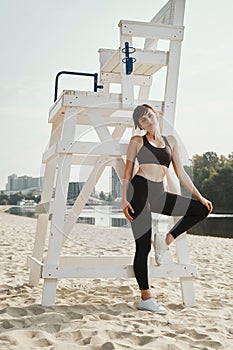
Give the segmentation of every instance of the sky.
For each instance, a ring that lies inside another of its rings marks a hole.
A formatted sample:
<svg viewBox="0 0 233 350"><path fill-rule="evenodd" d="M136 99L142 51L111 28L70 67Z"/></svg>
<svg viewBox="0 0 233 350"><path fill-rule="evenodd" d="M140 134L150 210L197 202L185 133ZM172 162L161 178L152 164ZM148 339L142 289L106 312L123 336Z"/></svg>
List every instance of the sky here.
<svg viewBox="0 0 233 350"><path fill-rule="evenodd" d="M121 19L149 22L166 2L161 0L146 0L142 1L132 0L39 0L0 0L0 41L1 45L0 66L0 112L1 124L0 173L0 189L5 189L8 175L15 173L19 176L26 175L38 177L42 174L41 160L48 143L51 126L48 122L48 112L53 102L55 74L63 69L93 73L99 71L98 48L115 49L119 47L119 31L118 24ZM222 154L227 155L233 151L232 142L233 118L233 65L232 22L233 0L186 0L185 17L184 22L185 30L182 48L175 123L175 129L183 142L190 158L196 154L202 154L208 151L215 151L218 155ZM69 79L63 76L59 89L93 90L92 79L82 78ZM107 190L105 181L101 180L98 187Z"/></svg>

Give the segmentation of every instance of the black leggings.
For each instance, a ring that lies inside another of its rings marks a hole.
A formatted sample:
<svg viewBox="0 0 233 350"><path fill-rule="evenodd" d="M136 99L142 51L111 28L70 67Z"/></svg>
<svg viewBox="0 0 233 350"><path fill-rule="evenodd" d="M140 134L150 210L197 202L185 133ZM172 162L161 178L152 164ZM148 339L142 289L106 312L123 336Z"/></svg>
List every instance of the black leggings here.
<svg viewBox="0 0 233 350"><path fill-rule="evenodd" d="M169 232L175 238L206 217L209 212L205 206L197 200L172 193L166 192L164 191L163 182L157 182L151 181L139 175L135 175L129 184L127 191L127 198L135 212L130 214L134 219L131 223L131 225L136 245L136 250L134 260L134 272L140 289L143 290L149 289L148 280L148 274L147 261L148 255L151 249L151 212L159 213L170 216L182 216L182 217Z"/></svg>

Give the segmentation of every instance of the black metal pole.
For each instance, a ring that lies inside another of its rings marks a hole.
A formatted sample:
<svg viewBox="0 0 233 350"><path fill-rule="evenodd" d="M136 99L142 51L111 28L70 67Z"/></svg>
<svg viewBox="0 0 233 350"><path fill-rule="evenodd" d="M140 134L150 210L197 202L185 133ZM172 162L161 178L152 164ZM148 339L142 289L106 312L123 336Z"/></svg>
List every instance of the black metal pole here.
<svg viewBox="0 0 233 350"><path fill-rule="evenodd" d="M57 73L55 80L55 88L54 99L54 103L57 99L58 86L58 82L60 75L64 75L64 74L68 75L72 75L85 76L94 77L94 92L97 92L97 89L100 88L102 89L103 87L102 85L98 85L98 73L85 73L81 72L63 71L59 71L61 72Z"/></svg>

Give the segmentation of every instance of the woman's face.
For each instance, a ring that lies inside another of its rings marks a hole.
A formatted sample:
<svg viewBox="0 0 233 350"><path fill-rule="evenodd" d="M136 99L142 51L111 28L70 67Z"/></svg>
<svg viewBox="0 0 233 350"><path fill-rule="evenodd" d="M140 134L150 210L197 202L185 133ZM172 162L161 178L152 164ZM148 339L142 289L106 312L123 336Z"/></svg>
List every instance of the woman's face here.
<svg viewBox="0 0 233 350"><path fill-rule="evenodd" d="M150 131L154 131L156 126L157 121L157 117L152 111L142 116L138 119L139 126L143 129L150 132Z"/></svg>

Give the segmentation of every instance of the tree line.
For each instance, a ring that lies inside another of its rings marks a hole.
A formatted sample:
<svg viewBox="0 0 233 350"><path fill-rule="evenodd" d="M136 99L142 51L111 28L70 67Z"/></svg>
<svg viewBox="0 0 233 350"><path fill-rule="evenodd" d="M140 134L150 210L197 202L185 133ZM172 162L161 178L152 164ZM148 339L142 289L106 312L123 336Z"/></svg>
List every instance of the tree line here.
<svg viewBox="0 0 233 350"><path fill-rule="evenodd" d="M215 152L207 152L202 155L194 155L192 158L192 162L191 166L186 166L184 167L186 171L192 179L195 185L204 197L205 197L212 201L214 208L213 213L233 213L233 152L227 156L222 155L218 156ZM185 190L182 186L182 191L185 195Z"/></svg>
<svg viewBox="0 0 233 350"><path fill-rule="evenodd" d="M26 195L19 192L12 194L8 195L4 194L4 191L1 191L0 198L0 205L16 205L17 203L18 202L24 200L33 200L37 203L39 203L41 198L41 196L35 195L33 192Z"/></svg>

